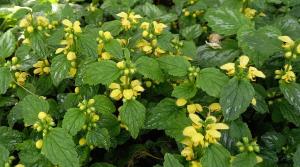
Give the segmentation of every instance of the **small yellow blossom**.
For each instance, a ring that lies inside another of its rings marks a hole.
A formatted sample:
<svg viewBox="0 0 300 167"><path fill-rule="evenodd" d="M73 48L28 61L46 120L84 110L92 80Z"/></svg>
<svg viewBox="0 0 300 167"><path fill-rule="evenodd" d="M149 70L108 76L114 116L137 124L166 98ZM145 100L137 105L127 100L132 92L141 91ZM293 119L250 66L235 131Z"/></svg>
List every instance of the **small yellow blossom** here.
<svg viewBox="0 0 300 167"><path fill-rule="evenodd" d="M298 44L296 50L297 53L300 54L300 44Z"/></svg>
<svg viewBox="0 0 300 167"><path fill-rule="evenodd" d="M245 16L249 18L249 19L253 19L255 15L257 12L255 9L247 8L245 8L244 12Z"/></svg>
<svg viewBox="0 0 300 167"><path fill-rule="evenodd" d="M198 161L192 161L190 165L190 167L202 167L201 163Z"/></svg>
<svg viewBox="0 0 300 167"><path fill-rule="evenodd" d="M221 110L221 105L218 103L213 103L209 105L209 111L212 112L217 112Z"/></svg>
<svg viewBox="0 0 300 167"><path fill-rule="evenodd" d="M264 78L266 77L263 72L258 70L254 67L250 66L248 70L248 77L251 81L255 81L256 76L257 77Z"/></svg>
<svg viewBox="0 0 300 167"><path fill-rule="evenodd" d="M194 157L194 153L192 148L190 147L186 147L181 151L181 155L185 157L187 159L185 160L189 160L188 161L193 159Z"/></svg>
<svg viewBox="0 0 300 167"><path fill-rule="evenodd" d="M289 36L279 36L278 39L282 41L283 42L284 42L282 46L284 48L288 50L290 50L294 47L295 43Z"/></svg>
<svg viewBox="0 0 300 167"><path fill-rule="evenodd" d="M251 103L252 105L256 106L257 103L256 98L252 98Z"/></svg>
<svg viewBox="0 0 300 167"><path fill-rule="evenodd" d="M39 61L32 66L36 68L33 72L34 72L34 74L42 75L45 74L49 74L50 72L50 65L48 60L42 60L44 61Z"/></svg>
<svg viewBox="0 0 300 167"><path fill-rule="evenodd" d="M15 165L15 167L24 167L26 166L22 164L19 164Z"/></svg>
<svg viewBox="0 0 300 167"><path fill-rule="evenodd" d="M27 19L22 19L19 24L19 25L21 28L25 28L29 26L30 24Z"/></svg>
<svg viewBox="0 0 300 167"><path fill-rule="evenodd" d="M77 58L75 52L70 51L69 53L68 51L67 58L70 62L71 61L76 59Z"/></svg>
<svg viewBox="0 0 300 167"><path fill-rule="evenodd" d="M189 104L191 105L187 105L187 111L190 113L200 112L204 110L203 109L201 105L199 104Z"/></svg>
<svg viewBox="0 0 300 167"><path fill-rule="evenodd" d="M150 26L150 23L146 22L143 22L140 26L140 28L144 30L148 30Z"/></svg>
<svg viewBox="0 0 300 167"><path fill-rule="evenodd" d="M48 116L47 113L43 112L39 112L38 117L40 120L43 120Z"/></svg>
<svg viewBox="0 0 300 167"><path fill-rule="evenodd" d="M249 57L244 55L243 55L239 57L240 64L239 65L240 68L246 68L249 62Z"/></svg>
<svg viewBox="0 0 300 167"><path fill-rule="evenodd" d="M179 98L178 100L177 98L176 105L180 107L185 105L187 102L187 100L183 98Z"/></svg>
<svg viewBox="0 0 300 167"><path fill-rule="evenodd" d="M24 85L27 78L29 74L26 72L15 72L15 76L18 84L22 86Z"/></svg>
<svg viewBox="0 0 300 167"><path fill-rule="evenodd" d="M228 72L226 74L230 76L233 76L235 73L235 63L228 63L223 65L220 67L223 71L224 70Z"/></svg>
<svg viewBox="0 0 300 167"><path fill-rule="evenodd" d="M122 12L118 13L117 16L121 18L121 23L123 27L125 30L129 30L132 26L132 24L134 24L138 23L138 19L139 19L143 18L139 15L137 15L133 12L128 13Z"/></svg>
<svg viewBox="0 0 300 167"><path fill-rule="evenodd" d="M167 27L165 24L156 22L156 21L151 22L153 23L154 31L156 35L157 35L161 34L163 30Z"/></svg>
<svg viewBox="0 0 300 167"><path fill-rule="evenodd" d="M80 138L79 143L80 147L81 146L87 145L85 144L87 143L85 138Z"/></svg>
<svg viewBox="0 0 300 167"><path fill-rule="evenodd" d="M41 140L36 141L35 145L37 149L42 149L43 144L43 140L39 139Z"/></svg>

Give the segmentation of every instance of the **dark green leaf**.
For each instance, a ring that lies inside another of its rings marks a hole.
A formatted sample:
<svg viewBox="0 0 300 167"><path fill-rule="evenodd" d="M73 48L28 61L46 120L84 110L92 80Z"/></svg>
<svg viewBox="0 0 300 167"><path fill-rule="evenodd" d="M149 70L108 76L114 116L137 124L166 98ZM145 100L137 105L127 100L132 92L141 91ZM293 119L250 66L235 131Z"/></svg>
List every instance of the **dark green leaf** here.
<svg viewBox="0 0 300 167"><path fill-rule="evenodd" d="M131 101L126 101L121 108L120 113L120 115L121 121L126 124L130 133L133 138L137 138L137 137L139 133L140 129L144 127L144 123L145 119L146 109L143 104L136 100L129 100Z"/></svg>
<svg viewBox="0 0 300 167"><path fill-rule="evenodd" d="M104 148L108 150L111 144L110 137L108 130L105 128L95 128L89 131L88 132L86 138L88 144L93 145L99 148Z"/></svg>
<svg viewBox="0 0 300 167"><path fill-rule="evenodd" d="M63 122L62 123L62 127L67 131L73 136L77 134L78 131L80 131L85 123L86 119L86 117L84 113L84 111L82 111L78 108L72 108L68 110L64 116Z"/></svg>
<svg viewBox="0 0 300 167"><path fill-rule="evenodd" d="M8 162L9 158L9 151L2 145L0 145L0 166L3 166L4 167L6 162Z"/></svg>
<svg viewBox="0 0 300 167"><path fill-rule="evenodd" d="M112 82L118 78L121 74L121 72L117 67L115 62L108 60L106 60L104 61L92 63L87 65L85 69L84 68L83 77L84 83L92 85L100 84L100 83L104 84L108 84Z"/></svg>
<svg viewBox="0 0 300 167"><path fill-rule="evenodd" d="M43 140L44 141L41 153L44 154L54 165L58 165L62 167L79 167L79 162L78 155L76 151L74 142L73 142L72 138L64 129L60 128L53 128L50 133L45 136Z"/></svg>
<svg viewBox="0 0 300 167"><path fill-rule="evenodd" d="M179 56L164 56L158 59L161 68L167 72L169 74L175 76L183 76L187 75L188 71L188 68L191 66L187 59L183 57Z"/></svg>
<svg viewBox="0 0 300 167"><path fill-rule="evenodd" d="M280 89L282 92L284 96L290 104L294 106L294 107L298 113L299 115L300 113L300 84L296 83L281 83L280 85Z"/></svg>
<svg viewBox="0 0 300 167"><path fill-rule="evenodd" d="M95 106L96 112L98 112L103 114L106 113L111 113L115 112L116 109L112 101L107 97L103 95L97 95L92 98L95 100L94 108Z"/></svg>
<svg viewBox="0 0 300 167"><path fill-rule="evenodd" d="M163 167L184 167L172 154L168 153L166 153L164 157L164 160Z"/></svg>
<svg viewBox="0 0 300 167"><path fill-rule="evenodd" d="M162 81L164 78L162 71L160 68L159 64L156 59L155 59L148 57L142 56L144 57L140 57L135 63L137 68L137 71L143 75L145 76L143 77L149 78L153 80L160 81Z"/></svg>
<svg viewBox="0 0 300 167"><path fill-rule="evenodd" d="M181 35L187 40L192 40L197 38L201 35L202 31L202 29L200 25L198 24L196 24L191 26L185 27L185 28L181 30Z"/></svg>
<svg viewBox="0 0 300 167"><path fill-rule="evenodd" d="M209 95L215 97L219 97L221 92L223 88L227 83L228 81L228 77L217 69L215 68L206 68L201 70L197 77L196 83L197 87L201 88L203 90Z"/></svg>
<svg viewBox="0 0 300 167"><path fill-rule="evenodd" d="M230 166L230 154L222 145L218 144L210 144L205 150L205 152L203 156L200 160L202 165L206 167L226 167Z"/></svg>
<svg viewBox="0 0 300 167"><path fill-rule="evenodd" d="M10 56L15 50L17 41L16 41L15 37L12 33L11 30L6 31L4 34L1 35L0 40L0 58L5 58Z"/></svg>
<svg viewBox="0 0 300 167"><path fill-rule="evenodd" d="M197 89L194 84L190 83L184 83L180 85L175 87L172 93L172 96L178 98L182 98L189 99L195 96L197 92Z"/></svg>
<svg viewBox="0 0 300 167"><path fill-rule="evenodd" d="M251 153L243 152L245 153L241 153L236 156L232 164L232 167L241 167L239 166L248 167L254 167L256 164L256 157L255 153Z"/></svg>
<svg viewBox="0 0 300 167"><path fill-rule="evenodd" d="M51 72L51 78L55 86L58 86L61 81L69 77L69 71L71 67L71 65L70 61L68 61L65 55L58 55L53 58L51 65L51 69L50 74Z"/></svg>
<svg viewBox="0 0 300 167"><path fill-rule="evenodd" d="M10 72L9 68L3 67L1 67L0 70L0 94L5 94L7 90L8 89L10 84L13 80L13 79Z"/></svg>
<svg viewBox="0 0 300 167"><path fill-rule="evenodd" d="M254 96L255 92L253 87L249 81L244 79L240 80L239 80L235 77L229 80L229 81L224 87L220 97L220 103L222 107L223 114L226 120L232 120L236 119L244 112L245 112Z"/></svg>
<svg viewBox="0 0 300 167"><path fill-rule="evenodd" d="M106 51L112 55L112 57L119 59L122 59L123 57L123 52L122 47L118 40L114 39L113 39L109 40L109 41L105 43L104 48Z"/></svg>

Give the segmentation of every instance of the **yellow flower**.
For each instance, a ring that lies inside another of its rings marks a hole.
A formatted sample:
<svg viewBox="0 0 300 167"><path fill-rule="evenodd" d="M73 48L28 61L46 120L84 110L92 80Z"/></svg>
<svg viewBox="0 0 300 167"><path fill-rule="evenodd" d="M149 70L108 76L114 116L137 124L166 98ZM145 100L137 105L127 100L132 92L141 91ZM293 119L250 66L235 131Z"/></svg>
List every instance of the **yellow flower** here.
<svg viewBox="0 0 300 167"><path fill-rule="evenodd" d="M77 69L73 67L71 67L69 71L69 75L72 77L74 77L76 75L77 71Z"/></svg>
<svg viewBox="0 0 300 167"><path fill-rule="evenodd" d="M37 24L44 27L47 27L49 23L49 21L46 17L42 16L37 16L36 20L37 18Z"/></svg>
<svg viewBox="0 0 300 167"><path fill-rule="evenodd" d="M70 20L66 19L65 18L62 22L62 24L66 26L66 27L70 27L69 28L73 26L73 24Z"/></svg>
<svg viewBox="0 0 300 167"><path fill-rule="evenodd" d="M289 50L294 47L295 43L289 36L280 36L277 38L285 43L281 46L284 48L288 50Z"/></svg>
<svg viewBox="0 0 300 167"><path fill-rule="evenodd" d="M263 158L259 156L256 156L256 161L257 163L261 163L263 160Z"/></svg>
<svg viewBox="0 0 300 167"><path fill-rule="evenodd" d="M150 54L152 51L152 47L150 46L145 46L141 49L147 54Z"/></svg>
<svg viewBox="0 0 300 167"><path fill-rule="evenodd" d="M140 28L144 30L148 30L150 25L151 24L147 22L143 22L140 26Z"/></svg>
<svg viewBox="0 0 300 167"><path fill-rule="evenodd" d="M245 16L251 19L253 19L257 11L254 9L249 8L245 8L244 12Z"/></svg>
<svg viewBox="0 0 300 167"><path fill-rule="evenodd" d="M196 129L192 126L187 126L189 127L185 127L185 129L183 131L183 135L188 137L192 137L193 135L197 134L197 133Z"/></svg>
<svg viewBox="0 0 300 167"><path fill-rule="evenodd" d="M139 15L135 15L135 14L136 13L132 12L128 14L124 12L120 12L122 13L118 13L117 16L119 16L121 19L121 23L125 30L126 30L130 29L132 25L130 24L136 24L138 21L138 19L143 18Z"/></svg>
<svg viewBox="0 0 300 167"><path fill-rule="evenodd" d="M299 55L300 53L300 45L299 43L296 49L296 51Z"/></svg>
<svg viewBox="0 0 300 167"><path fill-rule="evenodd" d="M201 163L198 161L192 161L190 165L190 167L202 167Z"/></svg>
<svg viewBox="0 0 300 167"><path fill-rule="evenodd" d="M200 117L196 114L191 114L193 113L189 114L189 117L192 121L197 127L198 128L200 128L202 126L201 121L202 121Z"/></svg>
<svg viewBox="0 0 300 167"><path fill-rule="evenodd" d="M129 16L128 16L131 21L135 24L138 23L138 19L141 19L142 17L140 15L136 14L133 12L129 13Z"/></svg>
<svg viewBox="0 0 300 167"><path fill-rule="evenodd" d="M75 33L81 33L82 31L80 27L80 22L79 21L75 21L73 25L73 29Z"/></svg>
<svg viewBox="0 0 300 167"><path fill-rule="evenodd" d="M111 55L111 54L107 52L103 52L101 55L101 58L105 60L110 60L112 56Z"/></svg>
<svg viewBox="0 0 300 167"><path fill-rule="evenodd" d="M248 77L251 81L255 81L256 76L257 77L264 78L266 77L263 72L258 70L254 67L250 66L248 70Z"/></svg>
<svg viewBox="0 0 300 167"><path fill-rule="evenodd" d="M159 47L157 47L154 52L155 57L156 56L161 56L159 55L163 54L167 52Z"/></svg>
<svg viewBox="0 0 300 167"><path fill-rule="evenodd" d="M221 133L214 129L209 129L211 130L206 130L205 139L210 143L217 143L217 140L220 139L221 135Z"/></svg>
<svg viewBox="0 0 300 167"><path fill-rule="evenodd" d="M28 75L30 75L26 72L15 72L15 76L18 84L23 86L24 85Z"/></svg>
<svg viewBox="0 0 300 167"><path fill-rule="evenodd" d="M34 29L32 26L28 26L26 30L27 30L27 32L31 33L35 30Z"/></svg>
<svg viewBox="0 0 300 167"><path fill-rule="evenodd" d="M194 146L198 146L199 145L203 146L204 144L204 137L201 133L197 133L195 134L191 137L191 141L192 141Z"/></svg>
<svg viewBox="0 0 300 167"><path fill-rule="evenodd" d="M187 159L185 160L192 160L194 157L194 153L192 148L190 147L186 147L181 151L181 155Z"/></svg>
<svg viewBox="0 0 300 167"><path fill-rule="evenodd" d="M191 105L187 105L187 111L190 113L200 112L204 110L203 109L201 105L199 104L189 104Z"/></svg>
<svg viewBox="0 0 300 167"><path fill-rule="evenodd" d="M27 27L31 24L26 20L28 19L22 19L19 24L20 27L23 28Z"/></svg>
<svg viewBox="0 0 300 167"><path fill-rule="evenodd" d="M132 99L132 98L134 95L134 93L132 89L127 89L123 90L123 95L126 100L128 100Z"/></svg>
<svg viewBox="0 0 300 167"><path fill-rule="evenodd" d="M22 164L18 164L14 167L24 167L26 166Z"/></svg>
<svg viewBox="0 0 300 167"><path fill-rule="evenodd" d="M244 55L243 55L239 57L240 64L239 65L240 68L246 68L248 64L249 60L249 57Z"/></svg>
<svg viewBox="0 0 300 167"><path fill-rule="evenodd" d="M228 63L223 65L220 67L223 71L224 70L228 72L226 74L230 76L233 76L235 72L235 64L233 63Z"/></svg>
<svg viewBox="0 0 300 167"><path fill-rule="evenodd" d="M283 80L287 83L294 82L296 80L296 76L294 72L292 71L288 71L280 78Z"/></svg>
<svg viewBox="0 0 300 167"><path fill-rule="evenodd" d="M44 120L47 116L47 113L43 112L39 112L38 117L40 120Z"/></svg>
<svg viewBox="0 0 300 167"><path fill-rule="evenodd" d="M183 144L189 147L193 147L193 143L189 137L184 138L181 142Z"/></svg>
<svg viewBox="0 0 300 167"><path fill-rule="evenodd" d="M153 23L155 35L156 33L157 35L161 34L165 27L166 29L167 26L165 24L156 22L156 21L151 22Z"/></svg>
<svg viewBox="0 0 300 167"><path fill-rule="evenodd" d="M86 145L86 143L87 143L85 138L81 138L79 141L79 145L82 146Z"/></svg>
<svg viewBox="0 0 300 167"><path fill-rule="evenodd" d="M183 98L179 98L178 100L177 98L176 105L180 107L185 105L187 102L187 100Z"/></svg>
<svg viewBox="0 0 300 167"><path fill-rule="evenodd" d="M125 61L121 61L117 63L116 65L119 69L123 69L127 66L126 65Z"/></svg>
<svg viewBox="0 0 300 167"><path fill-rule="evenodd" d="M110 97L115 100L119 100L123 97L122 93L120 89L116 89L112 90L112 92L110 93Z"/></svg>
<svg viewBox="0 0 300 167"><path fill-rule="evenodd" d="M251 103L252 105L256 106L257 102L255 98L252 98Z"/></svg>
<svg viewBox="0 0 300 167"><path fill-rule="evenodd" d="M209 105L209 111L212 112L217 112L221 110L221 105L218 103L213 103Z"/></svg>
<svg viewBox="0 0 300 167"><path fill-rule="evenodd" d="M41 140L36 141L35 145L37 149L42 149L43 144L43 140L39 139Z"/></svg>
<svg viewBox="0 0 300 167"><path fill-rule="evenodd" d="M76 55L75 52L70 51L69 53L68 51L67 58L70 62L71 61L76 59Z"/></svg>

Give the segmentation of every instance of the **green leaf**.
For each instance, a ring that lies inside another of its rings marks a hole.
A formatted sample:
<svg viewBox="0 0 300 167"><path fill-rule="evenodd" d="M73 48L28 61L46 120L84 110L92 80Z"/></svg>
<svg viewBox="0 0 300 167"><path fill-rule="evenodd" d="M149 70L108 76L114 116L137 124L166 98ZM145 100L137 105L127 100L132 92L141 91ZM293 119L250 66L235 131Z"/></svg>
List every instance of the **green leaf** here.
<svg viewBox="0 0 300 167"><path fill-rule="evenodd" d="M41 32L33 32L31 38L31 43L32 43L31 45L34 53L40 58L45 58L49 56L49 54L46 41L45 38Z"/></svg>
<svg viewBox="0 0 300 167"><path fill-rule="evenodd" d="M241 28L238 32L238 39L239 45L242 49L245 54L248 55L255 65L261 66L267 59L275 53L281 50L281 41L277 39L279 38L277 37L281 35L281 33L277 28L270 26L265 26L267 27L262 27L257 30L253 28L245 27Z"/></svg>
<svg viewBox="0 0 300 167"><path fill-rule="evenodd" d="M196 86L200 88L204 91L209 95L215 97L219 97L221 92L223 88L227 83L229 79L228 78L225 74L219 71L218 69L214 68L206 68L201 70L197 77L196 84Z"/></svg>
<svg viewBox="0 0 300 167"><path fill-rule="evenodd" d="M6 58L13 54L13 53L15 50L17 41L16 41L15 37L12 33L11 30L6 31L4 34L1 35L0 40L0 58Z"/></svg>
<svg viewBox="0 0 300 167"><path fill-rule="evenodd" d="M137 137L139 133L140 129L144 127L144 123L145 119L146 109L143 104L136 100L129 100L131 101L126 101L123 105L120 110L120 115L121 121L126 124L130 133L133 138L137 138Z"/></svg>
<svg viewBox="0 0 300 167"><path fill-rule="evenodd" d="M64 116L63 122L62 123L62 127L67 131L73 136L77 134L82 128L85 123L86 119L86 117L83 111L82 111L78 108L72 108L68 110Z"/></svg>
<svg viewBox="0 0 300 167"><path fill-rule="evenodd" d="M283 134L273 131L269 131L271 132L267 132L261 136L261 141L263 142L266 149L271 150L278 152L281 150L284 145L286 145L287 141L287 136L284 136Z"/></svg>
<svg viewBox="0 0 300 167"><path fill-rule="evenodd" d="M232 167L241 167L239 166L248 167L254 167L256 164L256 157L255 153L251 153L243 152L245 153L241 153L236 156L232 164Z"/></svg>
<svg viewBox="0 0 300 167"><path fill-rule="evenodd" d="M5 94L7 90L8 89L10 84L13 80L13 79L10 72L9 68L3 67L1 67L0 70L0 94Z"/></svg>
<svg viewBox="0 0 300 167"><path fill-rule="evenodd" d="M184 167L179 161L179 160L174 157L175 156L169 153L166 153L164 157L164 160L163 167Z"/></svg>
<svg viewBox="0 0 300 167"><path fill-rule="evenodd" d="M137 70L137 72L141 73L144 77L154 80L158 81L162 81L164 78L162 70L160 68L158 61L156 59L144 56L142 57L141 57L135 62Z"/></svg>
<svg viewBox="0 0 300 167"><path fill-rule="evenodd" d="M191 66L187 59L183 57L179 56L164 56L158 59L161 68L167 72L169 74L174 76L178 76L178 77L187 75L188 71L188 68Z"/></svg>
<svg viewBox="0 0 300 167"><path fill-rule="evenodd" d="M228 62L232 62L234 59L234 58L238 57L240 53L238 49L237 51L237 48L229 47L231 48L225 48L222 44L222 49L214 49L206 45L201 45L203 46L198 47L197 53L197 57L193 60L196 64L202 67L209 67L216 66L220 66Z"/></svg>
<svg viewBox="0 0 300 167"><path fill-rule="evenodd" d="M105 128L99 128L97 127L89 131L88 132L86 136L87 143L91 145L93 145L99 148L106 148L104 149L108 150L111 144L110 137L108 130Z"/></svg>
<svg viewBox="0 0 300 167"><path fill-rule="evenodd" d="M46 135L43 139L43 144L42 151L41 151L54 165L58 165L62 167L79 167L79 162L78 155L76 151L74 142L73 142L72 138L64 129L60 128L55 128L50 131L50 133Z"/></svg>
<svg viewBox="0 0 300 167"><path fill-rule="evenodd" d="M222 145L218 144L211 144L206 148L203 156L200 160L202 165L206 167L226 167L230 166L230 154Z"/></svg>
<svg viewBox="0 0 300 167"><path fill-rule="evenodd" d="M39 112L48 112L49 108L49 106L48 102L43 99L42 99L35 95L27 95L22 101L17 104L21 109L25 124L30 125L32 125L38 121L38 116Z"/></svg>
<svg viewBox="0 0 300 167"><path fill-rule="evenodd" d="M51 65L51 69L50 74L51 72L51 78L53 82L54 85L57 86L59 85L61 81L69 77L69 71L71 67L71 65L70 61L68 61L65 55L61 54L62 55L55 56L52 61Z"/></svg>
<svg viewBox="0 0 300 167"><path fill-rule="evenodd" d="M112 82L118 78L121 74L121 73L120 69L118 69L115 62L108 60L104 60L104 61L92 63L87 65L83 72L83 79L84 83L92 85L100 84L108 84Z"/></svg>
<svg viewBox="0 0 300 167"><path fill-rule="evenodd" d="M161 10L155 5L147 2L147 3L144 4L141 8L141 10L143 13L145 15L152 19L153 19L157 18L163 14Z"/></svg>
<svg viewBox="0 0 300 167"><path fill-rule="evenodd" d="M120 21L118 20L112 20L114 21L110 21L103 23L102 27L101 25L101 30L106 31L112 32L110 33L114 36L117 36L122 30L122 25Z"/></svg>
<svg viewBox="0 0 300 167"><path fill-rule="evenodd" d="M194 84L190 83L184 83L180 85L175 87L172 93L172 96L178 98L182 98L189 99L195 96L197 92L197 89Z"/></svg>
<svg viewBox="0 0 300 167"><path fill-rule="evenodd" d="M110 99L110 98L107 97L103 95L97 95L92 98L95 100L94 108L95 106L96 112L98 112L103 114L106 113L111 113L115 112L116 109L114 104L113 103Z"/></svg>
<svg viewBox="0 0 300 167"><path fill-rule="evenodd" d="M290 104L294 106L299 115L300 113L300 84L296 83L281 83L279 87L285 98Z"/></svg>
<svg viewBox="0 0 300 167"><path fill-rule="evenodd" d="M217 9L215 8L209 8L205 15L205 18L208 22L209 27L210 27L217 33L225 35L231 35L236 34L237 30L241 27L245 25L249 25L252 23L237 9L232 9L224 7L222 7Z"/></svg>
<svg viewBox="0 0 300 167"><path fill-rule="evenodd" d="M284 118L288 121L295 124L295 125L299 127L300 125L300 115L299 111L295 110L295 108L285 100L283 99L282 101L278 102L276 102L273 104L275 108L279 110L281 113L283 117Z"/></svg>
<svg viewBox="0 0 300 167"><path fill-rule="evenodd" d="M194 24L194 25L186 27L185 28L180 31L182 32L180 32L183 37L187 40L192 40L198 38L202 33L202 29L200 24Z"/></svg>
<svg viewBox="0 0 300 167"><path fill-rule="evenodd" d="M147 112L147 115L145 123L145 128L148 129L152 129L165 130L166 134L172 137L177 141L181 141L184 137L182 133L185 127L190 125L190 121L187 117L185 111L176 106L176 103L174 99L166 98L159 102L151 111Z"/></svg>
<svg viewBox="0 0 300 167"><path fill-rule="evenodd" d="M87 33L79 35L77 40L76 41L76 46L78 51L81 55L86 56L93 58L98 58L98 56L97 49L98 45L96 41L96 36L91 33Z"/></svg>
<svg viewBox="0 0 300 167"><path fill-rule="evenodd" d="M235 120L230 122L229 133L230 137L236 140L236 141L240 141L243 137L247 137L251 139L252 138L250 129L249 128L247 124L240 120Z"/></svg>
<svg viewBox="0 0 300 167"><path fill-rule="evenodd" d="M106 51L111 54L114 58L121 59L123 58L123 52L122 47L118 40L114 39L109 40L107 43L106 41L104 47L105 51Z"/></svg>
<svg viewBox="0 0 300 167"><path fill-rule="evenodd" d="M293 164L294 162L293 167L300 167L300 158L299 160L300 154L300 145L298 145L297 148L296 152L294 153L293 160Z"/></svg>
<svg viewBox="0 0 300 167"><path fill-rule="evenodd" d="M16 130L14 130L8 127L3 126L1 127L0 128L0 145L2 145L8 149L9 151L13 151L15 149L16 145L22 142L23 138L23 137L22 133Z"/></svg>
<svg viewBox="0 0 300 167"><path fill-rule="evenodd" d="M4 167L6 162L8 162L9 158L9 151L2 145L0 145L0 166L3 166Z"/></svg>
<svg viewBox="0 0 300 167"><path fill-rule="evenodd" d="M97 122L97 126L104 128L105 128L110 132L108 133L112 136L116 136L119 135L120 131L120 124L116 116L110 113L104 113L106 114L102 114L100 118L100 121Z"/></svg>
<svg viewBox="0 0 300 167"><path fill-rule="evenodd" d="M220 104L221 104L224 117L227 120L232 120L237 119L240 115L241 114L246 111L246 110L254 96L255 92L253 87L249 81L244 79L240 80L239 80L235 77L229 80L229 81L224 87L220 97Z"/></svg>

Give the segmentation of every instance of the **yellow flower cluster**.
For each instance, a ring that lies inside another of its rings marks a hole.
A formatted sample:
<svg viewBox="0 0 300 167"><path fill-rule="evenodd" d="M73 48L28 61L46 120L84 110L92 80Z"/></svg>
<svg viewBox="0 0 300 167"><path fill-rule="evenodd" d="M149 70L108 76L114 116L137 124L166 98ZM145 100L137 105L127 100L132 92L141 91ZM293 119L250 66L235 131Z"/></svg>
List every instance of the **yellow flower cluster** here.
<svg viewBox="0 0 300 167"><path fill-rule="evenodd" d="M200 16L205 12L202 10L190 11L186 8L185 7L182 11L184 16L188 17L191 16L194 18L198 17L196 16Z"/></svg>
<svg viewBox="0 0 300 167"><path fill-rule="evenodd" d="M51 130L54 125L55 127L55 123L53 119L50 115L45 112L39 112L38 117L39 120L33 125L33 128L39 132L43 131L43 136L45 136L49 130Z"/></svg>
<svg viewBox="0 0 300 167"><path fill-rule="evenodd" d="M121 18L121 23L124 29L127 30L131 29L134 24L135 26L138 22L138 20L142 18L140 15L136 14L133 12L128 13L122 12L118 13L117 16Z"/></svg>
<svg viewBox="0 0 300 167"><path fill-rule="evenodd" d="M15 76L17 84L23 86L24 85L27 78L29 74L26 72L15 72Z"/></svg>
<svg viewBox="0 0 300 167"><path fill-rule="evenodd" d="M186 108L189 114L191 114L198 113L203 111L203 108L201 104L195 103L191 103L193 104L189 104L185 107L188 107ZM212 103L207 107L210 113L211 112L217 112L221 111L221 105L218 103ZM187 104L187 100L183 98L180 98L176 100L176 105L180 107L185 106Z"/></svg>
<svg viewBox="0 0 300 167"><path fill-rule="evenodd" d="M79 21L71 22L70 20L64 19L62 22L62 24L66 27L64 28L65 34L65 39L60 42L61 45L65 45L66 46L62 48L58 48L55 53L58 54L63 52L67 57L67 59L71 62L71 66L72 66L69 70L69 74L72 78L73 77L77 74L76 61L77 57L75 52L71 50L73 50L74 38L75 35L80 33L82 32Z"/></svg>
<svg viewBox="0 0 300 167"><path fill-rule="evenodd" d="M196 158L194 154L193 148L198 147L206 147L211 143L217 143L221 136L221 133L218 131L221 130L229 129L229 128L226 124L222 123L217 123L217 119L213 116L208 116L204 121L196 114L190 113L189 116L193 123L192 126L190 126L186 127L183 131L183 136L184 134L185 138L181 143L185 145L185 148L182 150L181 155L185 157L188 161L192 160Z"/></svg>
<svg viewBox="0 0 300 167"><path fill-rule="evenodd" d="M50 72L50 67L49 67L50 65L47 59L46 60L40 61L39 61L32 66L35 68L37 68L33 71L34 73L35 74L41 75L45 74L49 74Z"/></svg>
<svg viewBox="0 0 300 167"><path fill-rule="evenodd" d="M248 67L249 59L249 57L244 55L243 55L239 57L239 62L238 69L243 71L248 68L248 70L247 74L247 78L251 80L251 81L255 81L256 79L256 77L265 78L265 76L263 72L259 70L252 66L250 66ZM220 68L223 70L228 71L225 73L229 76L231 76L235 75L236 71L235 63L229 63L222 65Z"/></svg>
<svg viewBox="0 0 300 167"><path fill-rule="evenodd" d="M275 77L276 79L280 79L287 83L290 83L295 81L296 80L296 76L294 72L292 70L292 66L290 64L286 64L284 67L284 70L276 70L275 73Z"/></svg>
<svg viewBox="0 0 300 167"><path fill-rule="evenodd" d="M94 106L95 104L95 99L90 99L88 100L84 100L78 104L79 109L82 111L84 111L84 113L87 119L86 124L81 128L84 130L89 129L87 130L91 130L92 127L96 127L96 121L97 123L100 119L100 117L96 112L96 110Z"/></svg>
<svg viewBox="0 0 300 167"><path fill-rule="evenodd" d="M257 12L255 9L249 8L245 8L244 10L244 14L247 18L252 19L254 18Z"/></svg>
<svg viewBox="0 0 300 167"><path fill-rule="evenodd" d="M18 63L18 58L14 56L13 58L12 56L11 63L11 69L14 70L18 69L18 68L22 66L19 64ZM10 63L10 62L9 61L9 63Z"/></svg>
<svg viewBox="0 0 300 167"><path fill-rule="evenodd" d="M277 38L283 42L282 47L284 48L285 52L285 58L289 59L292 58L297 58L297 54L300 54L300 42L296 47L296 44L294 40L293 40L288 36L280 36Z"/></svg>
<svg viewBox="0 0 300 167"><path fill-rule="evenodd" d="M157 41L156 36L161 34L167 26L165 24L157 22L158 21L154 21L151 23L147 22L143 22L140 26L140 29L142 29L142 35L144 39L142 39L137 43L136 47L138 48L146 54L150 54L152 53L156 56L161 56L159 55L163 54L167 52L157 46Z"/></svg>
<svg viewBox="0 0 300 167"><path fill-rule="evenodd" d="M43 144L43 140L41 139L40 139L36 141L35 145L37 149L42 149Z"/></svg>
<svg viewBox="0 0 300 167"><path fill-rule="evenodd" d="M103 60L107 60L111 59L112 55L110 53L103 51L104 47L104 41L108 41L113 38L112 34L108 31L99 31L99 37L97 38L98 42L98 49L99 61Z"/></svg>
<svg viewBox="0 0 300 167"><path fill-rule="evenodd" d="M128 100L135 99L138 95L139 97L140 93L144 91L144 89L141 85L141 82L138 80L133 80L130 82L129 78L125 76L123 76L120 78L121 84L117 83L112 83L109 85L109 89L111 89L110 97L115 100L119 100L123 98L123 100Z"/></svg>

